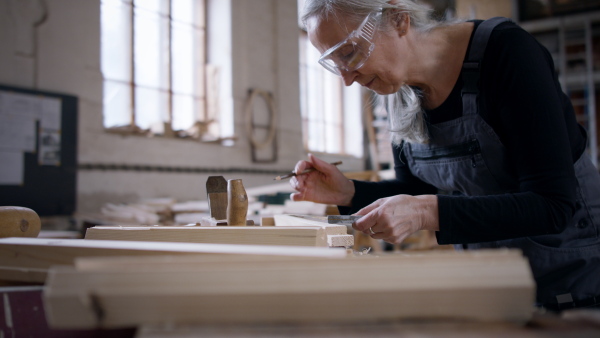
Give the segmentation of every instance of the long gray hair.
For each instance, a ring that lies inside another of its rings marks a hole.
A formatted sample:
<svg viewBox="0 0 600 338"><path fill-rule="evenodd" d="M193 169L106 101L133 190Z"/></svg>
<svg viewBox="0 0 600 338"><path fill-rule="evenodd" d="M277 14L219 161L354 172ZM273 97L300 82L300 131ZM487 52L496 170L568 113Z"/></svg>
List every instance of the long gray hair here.
<svg viewBox="0 0 600 338"><path fill-rule="evenodd" d="M371 12L388 9L398 9L403 13L409 14L411 25L416 31L425 33L435 28L449 24L435 20L431 17L432 9L416 0L306 0L302 20L305 25L309 19L315 17L319 19L326 19L340 15L355 23L359 23ZM418 143L426 143L429 138L423 109L421 105L422 94L419 90L404 84L397 93L386 95L378 95L380 103L385 107L388 112L391 137L394 144L399 144L403 141ZM390 21L390 16L384 15L379 26L381 30L389 29L389 25L384 24Z"/></svg>

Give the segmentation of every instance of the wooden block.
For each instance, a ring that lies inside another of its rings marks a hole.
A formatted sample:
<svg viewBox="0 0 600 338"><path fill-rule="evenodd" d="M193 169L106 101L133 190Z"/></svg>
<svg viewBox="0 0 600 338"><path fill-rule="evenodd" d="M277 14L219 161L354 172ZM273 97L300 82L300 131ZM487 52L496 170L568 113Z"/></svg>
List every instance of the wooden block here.
<svg viewBox="0 0 600 338"><path fill-rule="evenodd" d="M354 236L348 234L348 228L346 225L332 224L328 224L327 217L323 216L293 215L284 214L282 215L274 215L274 221L276 226L281 227L313 226L321 226L326 228L328 233L328 242L330 247L350 247L354 246Z"/></svg>
<svg viewBox="0 0 600 338"><path fill-rule="evenodd" d="M248 212L248 198L241 179L231 179L227 181L227 204L226 217L228 226L245 226Z"/></svg>
<svg viewBox="0 0 600 338"><path fill-rule="evenodd" d="M216 219L226 219L227 217L226 211L228 203L227 190L227 182L223 176L209 176L206 183L206 188L210 211L210 216Z"/></svg>
<svg viewBox="0 0 600 338"><path fill-rule="evenodd" d="M371 323L404 319L446 319L525 322L531 317L535 295L535 286L527 261L518 253L502 250L483 252L455 252L445 251L434 254L368 255L340 259L242 260L172 263L149 258L143 263L123 265L106 263L95 267L88 265L84 271L73 267L55 267L51 269L44 293L47 317L51 327L74 329L95 327L110 328L137 326L141 324L164 324L175 325L179 323L209 324L308 323ZM357 278L358 271L365 278Z"/></svg>
<svg viewBox="0 0 600 338"><path fill-rule="evenodd" d="M208 218L203 216L200 220L200 226L227 226L228 224L227 220L225 219L216 219L212 217ZM246 225L249 226L254 225L254 221L252 220L246 220Z"/></svg>
<svg viewBox="0 0 600 338"><path fill-rule="evenodd" d="M350 235L328 235L328 246L333 247L352 247L354 244L354 236Z"/></svg>
<svg viewBox="0 0 600 338"><path fill-rule="evenodd" d="M75 259L81 257L118 256L179 255L218 254L271 255L296 256L338 257L347 255L344 249L339 249L280 246L267 246L187 243L169 243L132 241L121 241L70 239L63 240L32 238L5 238L0 240L0 280L41 283L45 281L47 271L51 265L73 265Z"/></svg>
<svg viewBox="0 0 600 338"><path fill-rule="evenodd" d="M274 217L261 217L261 226L276 226Z"/></svg>
<svg viewBox="0 0 600 338"><path fill-rule="evenodd" d="M226 226L208 227L186 226L182 227L170 226L131 227L121 226L97 226L87 229L85 239L102 240L154 241L161 242L215 243L220 244L280 245L291 246L318 246L325 247L329 246L328 235L346 235L346 226L340 226L268 227L232 227Z"/></svg>

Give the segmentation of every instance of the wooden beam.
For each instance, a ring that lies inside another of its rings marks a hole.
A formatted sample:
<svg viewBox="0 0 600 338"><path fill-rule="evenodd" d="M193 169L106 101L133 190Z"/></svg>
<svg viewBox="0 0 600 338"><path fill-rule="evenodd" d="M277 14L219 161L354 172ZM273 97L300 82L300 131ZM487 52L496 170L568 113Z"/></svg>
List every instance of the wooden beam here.
<svg viewBox="0 0 600 338"><path fill-rule="evenodd" d="M347 243L352 242L349 246L353 246L353 237L346 234L346 226L320 226L274 227L267 227L255 226L239 227L221 226L217 227L185 226L181 227L171 226L98 226L87 229L85 239L106 240L151 241L166 242L211 243L224 244L273 245L298 246L318 246L322 247L335 246L340 243ZM333 235L338 236L335 241L328 238ZM343 235L349 237L343 240L338 237Z"/></svg>
<svg viewBox="0 0 600 338"><path fill-rule="evenodd" d="M340 226L338 225L328 225L326 216L312 216L306 215L284 214L279 215L274 215L275 225L278 226Z"/></svg>
<svg viewBox="0 0 600 338"><path fill-rule="evenodd" d="M53 239L29 238L5 238L0 240L0 280L41 283L45 281L47 270L53 265L72 265L77 257L120 256L178 255L218 254L267 255L327 257L338 257L346 255L346 250L342 249L307 247L243 245L183 243L168 243L133 241L86 240L68 239L59 240Z"/></svg>
<svg viewBox="0 0 600 338"><path fill-rule="evenodd" d="M72 267L55 267L51 269L44 293L47 317L51 327L72 329L96 327L109 328L137 326L141 324L163 324L194 323L198 324L259 323L322 323L375 322L414 318L525 322L531 317L535 296L535 286L527 261L517 252L503 250L482 252L439 252L434 254L368 255L340 259L246 260L174 263L157 259L146 258L144 263L126 265L105 263L82 270Z"/></svg>

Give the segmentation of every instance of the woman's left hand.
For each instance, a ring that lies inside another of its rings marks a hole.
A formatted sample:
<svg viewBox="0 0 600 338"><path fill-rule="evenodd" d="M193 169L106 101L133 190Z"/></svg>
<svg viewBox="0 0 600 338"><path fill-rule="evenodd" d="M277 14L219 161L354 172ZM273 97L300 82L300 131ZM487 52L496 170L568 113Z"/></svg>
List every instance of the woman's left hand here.
<svg viewBox="0 0 600 338"><path fill-rule="evenodd" d="M380 199L360 210L355 215L365 215L354 223L353 228L366 234L375 239L382 239L387 242L395 244L399 244L410 235L420 230L428 230L439 231L438 201L437 196L433 195L409 196L411 195L399 195Z"/></svg>

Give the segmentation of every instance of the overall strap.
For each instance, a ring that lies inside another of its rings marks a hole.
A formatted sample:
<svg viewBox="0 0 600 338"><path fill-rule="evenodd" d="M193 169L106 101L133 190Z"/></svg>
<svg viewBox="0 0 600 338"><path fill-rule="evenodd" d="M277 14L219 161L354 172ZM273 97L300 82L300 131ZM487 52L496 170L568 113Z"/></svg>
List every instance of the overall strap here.
<svg viewBox="0 0 600 338"><path fill-rule="evenodd" d="M479 91L478 85L480 76L480 66L490 35L496 26L504 22L510 21L510 19L502 17L495 17L484 21L477 27L472 40L469 53L466 60L463 64L462 72L463 84L462 92L463 110L463 116L477 114L477 98Z"/></svg>

